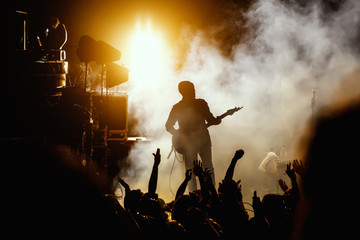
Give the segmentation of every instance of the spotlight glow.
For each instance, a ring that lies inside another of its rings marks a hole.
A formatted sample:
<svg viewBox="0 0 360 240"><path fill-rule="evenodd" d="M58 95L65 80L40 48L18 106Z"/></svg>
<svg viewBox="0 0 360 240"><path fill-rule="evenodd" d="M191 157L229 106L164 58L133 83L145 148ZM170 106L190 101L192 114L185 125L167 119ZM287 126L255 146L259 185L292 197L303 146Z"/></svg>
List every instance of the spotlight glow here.
<svg viewBox="0 0 360 240"><path fill-rule="evenodd" d="M129 63L131 78L133 82L139 83L147 85L151 82L153 83L162 76L164 67L166 66L165 48L166 50L165 42L161 33L156 31L152 27L150 20L143 26L140 21L137 24L137 25L130 41L130 46Z"/></svg>

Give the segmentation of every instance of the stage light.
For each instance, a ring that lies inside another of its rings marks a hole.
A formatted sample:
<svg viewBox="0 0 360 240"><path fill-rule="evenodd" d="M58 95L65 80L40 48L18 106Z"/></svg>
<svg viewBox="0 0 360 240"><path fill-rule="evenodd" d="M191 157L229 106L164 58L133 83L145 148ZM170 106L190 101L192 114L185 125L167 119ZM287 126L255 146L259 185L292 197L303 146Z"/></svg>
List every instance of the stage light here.
<svg viewBox="0 0 360 240"><path fill-rule="evenodd" d="M110 63L116 61L120 60L121 56L121 52L103 41L96 41L92 38L86 35L85 35L80 38L78 45L77 51L77 55L81 62L88 62L95 61L100 64Z"/></svg>
<svg viewBox="0 0 360 240"><path fill-rule="evenodd" d="M130 70L122 66L120 66L114 63L110 63L106 65L106 87L109 88L116 86L128 81L129 71Z"/></svg>
<svg viewBox="0 0 360 240"><path fill-rule="evenodd" d="M128 69L124 68L113 63L112 62L120 60L121 56L121 52L103 41L97 41L90 37L91 36L83 35L79 40L77 51L77 55L80 60L81 61L86 63L86 69L89 62L94 61L102 65L101 84L101 96L103 93L103 84L105 69L107 73L106 80L107 78L106 87L107 88L113 87L127 81L128 79ZM87 69L86 71L84 85L85 89L87 85Z"/></svg>

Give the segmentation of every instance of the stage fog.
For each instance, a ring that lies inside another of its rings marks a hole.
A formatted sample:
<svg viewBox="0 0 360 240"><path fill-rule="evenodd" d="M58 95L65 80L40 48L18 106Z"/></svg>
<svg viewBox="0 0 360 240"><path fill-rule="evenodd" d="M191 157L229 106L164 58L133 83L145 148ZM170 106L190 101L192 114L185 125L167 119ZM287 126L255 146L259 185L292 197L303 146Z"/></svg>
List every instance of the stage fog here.
<svg viewBox="0 0 360 240"><path fill-rule="evenodd" d="M250 201L254 189L261 195L279 190L275 181L258 169L261 162L269 151L273 151L285 161L302 158L298 143L309 123L323 107L359 95L358 85L359 50L358 41L359 37L360 5L359 1L347 1L337 10L328 9L321 4L311 3L302 5L298 3L292 4L281 1L259 0L245 12L233 8L228 18L211 29L200 30L190 25L182 25L180 37L173 46L188 46L182 53L181 63L179 68L179 53L172 52L171 45L165 51L156 53L145 61L156 61L158 66L143 69L141 74L130 68L129 82L120 86L119 90L127 89L129 96L129 112L136 121L136 131L139 135L147 137L149 141L137 144L131 151L128 159L130 168L120 170L119 175L127 181L132 188L139 188L146 192L153 161L153 154L160 147L162 158L159 170L158 194L167 201L172 200L177 189L185 177L185 171L181 156L173 153L168 157L172 146L170 134L166 132L164 125L173 104L182 99L176 84L185 79L194 82L196 90L196 97L205 99L214 115L220 115L230 108L243 106L243 109L224 119L220 125L209 127L213 145L212 151L215 170L216 183L222 180L233 155L237 149L242 148L246 153L236 166L234 180L241 179L245 201ZM244 28L244 18L246 18L246 30L241 41L231 46L229 54L224 54L223 49L214 41L216 33L224 32L236 35ZM287 176L283 174L283 180L288 181Z"/></svg>

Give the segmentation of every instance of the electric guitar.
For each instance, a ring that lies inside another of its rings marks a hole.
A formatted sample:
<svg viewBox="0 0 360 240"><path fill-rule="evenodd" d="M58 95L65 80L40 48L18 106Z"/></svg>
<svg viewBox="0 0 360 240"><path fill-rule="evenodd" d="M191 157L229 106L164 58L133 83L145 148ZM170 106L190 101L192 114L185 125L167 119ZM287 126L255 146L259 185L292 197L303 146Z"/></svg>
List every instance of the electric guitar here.
<svg viewBox="0 0 360 240"><path fill-rule="evenodd" d="M185 153L184 143L187 141L186 136L183 136L185 135L180 133L178 134L174 134L172 137L172 141L173 147L178 153L183 154ZM217 117L218 119L222 119L228 116L232 115L243 108L243 106L241 107L236 107L228 110L223 114ZM213 125L208 123L206 125L207 128Z"/></svg>

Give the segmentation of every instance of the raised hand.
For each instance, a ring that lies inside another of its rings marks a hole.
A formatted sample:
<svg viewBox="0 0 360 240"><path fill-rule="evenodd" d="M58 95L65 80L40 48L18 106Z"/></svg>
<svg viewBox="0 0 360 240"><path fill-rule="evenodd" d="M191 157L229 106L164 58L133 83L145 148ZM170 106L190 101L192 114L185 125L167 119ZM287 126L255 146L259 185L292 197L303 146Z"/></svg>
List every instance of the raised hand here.
<svg viewBox="0 0 360 240"><path fill-rule="evenodd" d="M127 193L130 192L130 188L128 184L119 176L118 175L117 179L120 184L125 188L125 192Z"/></svg>
<svg viewBox="0 0 360 240"><path fill-rule="evenodd" d="M293 165L292 163L293 168L297 174L298 173L302 178L305 174L306 170L304 166L302 161L300 160L295 159L294 161L293 159Z"/></svg>
<svg viewBox="0 0 360 240"><path fill-rule="evenodd" d="M161 157L160 150L161 149L157 148L156 153L152 153L154 157L154 165L158 166L159 165L161 161Z"/></svg>
<svg viewBox="0 0 360 240"><path fill-rule="evenodd" d="M217 198L217 192L213 183L212 178L212 173L211 169L207 168L205 168L204 173L204 177L206 184L206 185L212 196L212 197Z"/></svg>
<svg viewBox="0 0 360 240"><path fill-rule="evenodd" d="M236 164L239 159L243 157L244 153L244 150L242 149L237 149L235 153L229 166L227 170L225 175L225 179L231 180L232 178L233 180L234 171Z"/></svg>
<svg viewBox="0 0 360 240"><path fill-rule="evenodd" d="M253 198L252 205L254 212L255 216L258 217L263 215L263 208L262 201L261 203L259 196L258 198L257 193L255 190L254 193L252 200Z"/></svg>
<svg viewBox="0 0 360 240"><path fill-rule="evenodd" d="M242 149L238 149L235 153L233 159L239 160L244 154L244 150Z"/></svg>
<svg viewBox="0 0 360 240"><path fill-rule="evenodd" d="M179 187L176 193L175 201L177 198L178 200L178 197L183 195L187 186L187 184L190 180L192 176L192 169L187 169L185 174L185 178L181 185Z"/></svg>
<svg viewBox="0 0 360 240"><path fill-rule="evenodd" d="M286 181L284 181L281 179L280 178L278 182L281 188L284 192L286 192L288 188L289 188L285 182Z"/></svg>
<svg viewBox="0 0 360 240"><path fill-rule="evenodd" d="M288 175L290 179L296 179L295 170L293 169L291 169L291 163L288 163L287 166L286 170L286 174Z"/></svg>
<svg viewBox="0 0 360 240"><path fill-rule="evenodd" d="M148 186L148 192L150 195L150 196L154 197L156 192L158 176L158 167L161 161L161 157L160 150L161 149L157 148L156 153L152 153L154 157L154 163L151 174Z"/></svg>
<svg viewBox="0 0 360 240"><path fill-rule="evenodd" d="M294 198L297 202L300 198L300 193L298 185L296 180L296 176L295 169L291 169L291 163L290 163L288 164L287 165L286 174L288 175L291 180L292 188L292 193Z"/></svg>
<svg viewBox="0 0 360 240"><path fill-rule="evenodd" d="M190 180L192 176L192 169L187 169L185 175L185 179L186 181L190 181Z"/></svg>
<svg viewBox="0 0 360 240"><path fill-rule="evenodd" d="M206 179L210 179L208 180L212 181L212 177L211 176L212 172L211 169L207 168L205 168L204 173L204 177L205 175Z"/></svg>
<svg viewBox="0 0 360 240"><path fill-rule="evenodd" d="M200 176L203 172L202 163L200 160L195 160L194 163L193 172L196 176Z"/></svg>

